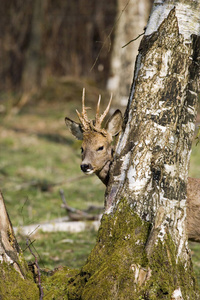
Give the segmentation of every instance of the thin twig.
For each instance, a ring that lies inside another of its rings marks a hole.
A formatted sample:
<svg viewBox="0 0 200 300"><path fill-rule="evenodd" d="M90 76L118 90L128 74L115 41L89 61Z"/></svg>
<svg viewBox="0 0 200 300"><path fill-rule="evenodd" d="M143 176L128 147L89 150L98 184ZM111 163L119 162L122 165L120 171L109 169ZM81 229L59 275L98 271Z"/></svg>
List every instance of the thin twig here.
<svg viewBox="0 0 200 300"><path fill-rule="evenodd" d="M31 232L30 231L29 235L30 237L33 233L34 235L34 231L35 233L40 226L40 225L41 224L37 225L35 229Z"/></svg>
<svg viewBox="0 0 200 300"><path fill-rule="evenodd" d="M144 35L145 32L144 32L140 34L135 38L133 39L123 46L121 47L124 48L125 47L134 41L135 41L140 37L143 35Z"/></svg>
<svg viewBox="0 0 200 300"><path fill-rule="evenodd" d="M102 50L104 47L108 39L109 41L110 39L110 37L115 28L121 17L128 5L130 1L131 0L128 0L126 4L122 10L119 16L115 22L108 35L103 43L101 48L100 49L98 54L90 70L91 71L92 71L98 60Z"/></svg>
<svg viewBox="0 0 200 300"><path fill-rule="evenodd" d="M38 273L38 285L40 292L40 296L39 300L43 300L44 293L43 290L41 283L41 277L40 268L38 262L37 257L34 253L31 248L31 245L33 242L32 243L29 238L27 238L26 243L26 244L29 249L29 250L35 259L35 263ZM30 242L29 244L29 240L30 241Z"/></svg>
<svg viewBox="0 0 200 300"><path fill-rule="evenodd" d="M24 253L28 248L30 251L30 246L33 245L34 241L35 243L35 240L31 241L30 241L31 240L27 237L26 242L26 246L28 246L24 249L23 250ZM29 241L31 242L28 242L28 245L27 242L28 241Z"/></svg>

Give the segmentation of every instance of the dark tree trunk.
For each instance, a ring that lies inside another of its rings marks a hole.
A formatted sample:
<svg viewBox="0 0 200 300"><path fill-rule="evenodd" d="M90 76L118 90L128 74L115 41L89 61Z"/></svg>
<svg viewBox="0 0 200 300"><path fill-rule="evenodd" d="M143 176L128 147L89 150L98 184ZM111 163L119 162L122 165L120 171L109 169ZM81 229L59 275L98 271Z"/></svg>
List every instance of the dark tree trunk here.
<svg viewBox="0 0 200 300"><path fill-rule="evenodd" d="M0 59L1 63L0 68L0 90L18 89L21 87L22 77L24 65L24 60L29 43L31 31L31 27L33 6L33 1L29 0L25 1L21 0L8 0L10 1L2 0L0 7Z"/></svg>

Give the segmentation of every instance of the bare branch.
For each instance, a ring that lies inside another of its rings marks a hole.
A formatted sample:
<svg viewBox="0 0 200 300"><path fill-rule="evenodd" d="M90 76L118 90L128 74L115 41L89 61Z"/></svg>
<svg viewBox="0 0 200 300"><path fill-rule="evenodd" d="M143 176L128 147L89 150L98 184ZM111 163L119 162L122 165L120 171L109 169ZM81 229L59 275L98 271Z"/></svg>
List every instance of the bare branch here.
<svg viewBox="0 0 200 300"><path fill-rule="evenodd" d="M135 41L140 37L143 35L144 35L145 31L144 32L140 34L135 38L130 41L123 46L121 47L123 48L127 46L134 41Z"/></svg>
<svg viewBox="0 0 200 300"><path fill-rule="evenodd" d="M41 283L41 277L40 268L38 262L37 257L34 253L31 248L31 246L33 242L31 242L29 238L27 238L26 243L27 246L29 250L35 259L35 263L38 273L38 285L40 292L40 296L39 300L43 300L44 293L43 290Z"/></svg>

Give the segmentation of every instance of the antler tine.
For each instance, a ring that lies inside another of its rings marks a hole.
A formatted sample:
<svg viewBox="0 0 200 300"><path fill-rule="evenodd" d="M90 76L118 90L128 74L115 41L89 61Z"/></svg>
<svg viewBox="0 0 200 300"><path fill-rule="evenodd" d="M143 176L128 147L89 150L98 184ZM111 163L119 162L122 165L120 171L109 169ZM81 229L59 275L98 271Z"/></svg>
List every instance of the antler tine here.
<svg viewBox="0 0 200 300"><path fill-rule="evenodd" d="M85 106L85 88L83 88L82 97L82 116L85 118L87 118Z"/></svg>
<svg viewBox="0 0 200 300"><path fill-rule="evenodd" d="M99 121L100 125L102 123L110 108L110 107L112 100L112 93L107 107L102 115L100 116Z"/></svg>
<svg viewBox="0 0 200 300"><path fill-rule="evenodd" d="M96 126L99 122L99 117L100 119L99 113L100 109L101 95L99 95L99 99L98 100L96 112L95 122Z"/></svg>
<svg viewBox="0 0 200 300"><path fill-rule="evenodd" d="M77 109L76 108L76 112L81 123L82 123L82 119L83 119L81 116L81 115Z"/></svg>
<svg viewBox="0 0 200 300"><path fill-rule="evenodd" d="M77 109L76 112L81 123L84 129L87 130L89 127L90 120L89 122L86 111L85 102L85 88L83 88L82 99L82 113L80 114Z"/></svg>

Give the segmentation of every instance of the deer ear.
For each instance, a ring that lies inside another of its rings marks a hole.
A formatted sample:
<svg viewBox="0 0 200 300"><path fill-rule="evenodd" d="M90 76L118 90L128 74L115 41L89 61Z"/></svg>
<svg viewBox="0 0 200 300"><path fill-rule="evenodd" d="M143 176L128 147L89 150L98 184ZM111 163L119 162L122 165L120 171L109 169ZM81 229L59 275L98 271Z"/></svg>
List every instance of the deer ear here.
<svg viewBox="0 0 200 300"><path fill-rule="evenodd" d="M66 117L65 120L66 125L69 130L72 134L76 138L79 140L82 140L83 138L83 132L81 128L80 124L77 123Z"/></svg>
<svg viewBox="0 0 200 300"><path fill-rule="evenodd" d="M106 131L110 133L113 136L117 135L121 130L122 128L122 120L123 122L122 114L120 110L116 110L112 116L111 116L107 122L105 127Z"/></svg>

